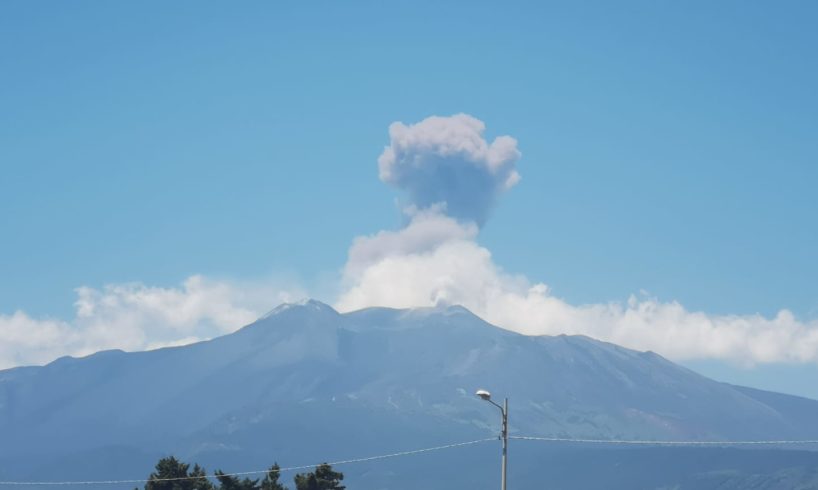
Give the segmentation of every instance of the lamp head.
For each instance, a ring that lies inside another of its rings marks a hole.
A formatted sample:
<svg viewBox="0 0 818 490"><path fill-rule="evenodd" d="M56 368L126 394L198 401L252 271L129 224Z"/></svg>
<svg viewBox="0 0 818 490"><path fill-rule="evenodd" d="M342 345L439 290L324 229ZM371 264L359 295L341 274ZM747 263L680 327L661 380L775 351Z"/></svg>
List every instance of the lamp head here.
<svg viewBox="0 0 818 490"><path fill-rule="evenodd" d="M476 395L482 399L488 401L492 398L490 392L481 389L476 392Z"/></svg>

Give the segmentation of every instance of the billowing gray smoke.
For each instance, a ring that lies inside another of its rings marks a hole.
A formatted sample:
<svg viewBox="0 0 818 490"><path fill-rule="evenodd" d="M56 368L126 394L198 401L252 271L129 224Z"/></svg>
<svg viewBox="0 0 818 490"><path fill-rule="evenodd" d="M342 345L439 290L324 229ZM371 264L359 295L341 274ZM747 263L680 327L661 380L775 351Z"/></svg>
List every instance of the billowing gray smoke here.
<svg viewBox="0 0 818 490"><path fill-rule="evenodd" d="M467 114L458 114L448 117L432 116L409 126L397 121L389 127L390 142L378 159L381 180L406 191L412 204L420 208L427 208L436 204L443 204L448 215L463 221L472 221L480 225L484 223L498 196L516 184L521 179L515 168L516 163L520 156L515 139L509 136L499 136L490 144L482 137L486 126L483 122Z"/></svg>

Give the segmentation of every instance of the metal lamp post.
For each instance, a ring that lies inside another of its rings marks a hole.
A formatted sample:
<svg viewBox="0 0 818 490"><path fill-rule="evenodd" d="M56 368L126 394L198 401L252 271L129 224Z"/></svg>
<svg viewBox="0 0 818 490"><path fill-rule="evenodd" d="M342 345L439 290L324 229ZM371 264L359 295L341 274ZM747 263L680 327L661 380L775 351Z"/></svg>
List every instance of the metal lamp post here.
<svg viewBox="0 0 818 490"><path fill-rule="evenodd" d="M501 437L503 445L502 448L502 458L501 481L501 490L506 490L507 462L508 430L508 398L505 398L503 406L500 405L491 400L491 393L485 390L477 390L476 395L495 406L501 411L502 417L502 428Z"/></svg>

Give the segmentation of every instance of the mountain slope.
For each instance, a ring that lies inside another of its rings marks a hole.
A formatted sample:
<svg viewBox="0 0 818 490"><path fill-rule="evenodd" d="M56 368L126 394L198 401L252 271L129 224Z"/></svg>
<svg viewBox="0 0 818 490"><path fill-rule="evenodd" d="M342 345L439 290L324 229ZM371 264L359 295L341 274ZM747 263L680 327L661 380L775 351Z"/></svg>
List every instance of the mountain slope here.
<svg viewBox="0 0 818 490"><path fill-rule="evenodd" d="M60 478L76 470L76 454L117 454L135 463L121 468L131 478L147 475L146 459L168 453L233 470L260 469L277 459L282 465L348 458L480 438L497 432L497 411L472 395L481 386L511 399L511 434L628 439L818 439L818 402L715 382L650 353L641 353L580 336L527 337L492 326L460 307L401 310L374 308L341 315L323 303L311 301L295 305L283 305L236 333L194 345L134 353L106 351L82 359L62 358L46 366L13 369L0 372L0 476L37 479ZM362 482L389 481L378 469L396 466L373 466L358 476ZM445 455L452 461L469 453L491 462L494 449L479 449ZM31 461L49 461L41 467Z"/></svg>

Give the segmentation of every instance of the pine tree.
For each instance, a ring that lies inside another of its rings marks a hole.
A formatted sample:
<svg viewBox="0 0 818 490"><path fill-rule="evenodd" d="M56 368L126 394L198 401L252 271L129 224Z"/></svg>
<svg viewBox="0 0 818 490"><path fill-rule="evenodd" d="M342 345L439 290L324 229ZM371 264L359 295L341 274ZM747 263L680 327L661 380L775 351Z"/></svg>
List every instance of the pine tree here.
<svg viewBox="0 0 818 490"><path fill-rule="evenodd" d="M187 481L188 485L184 488L187 490L215 490L214 486L206 476L207 474L204 468L200 467L198 464L194 464L194 467L189 476L196 478Z"/></svg>
<svg viewBox="0 0 818 490"><path fill-rule="evenodd" d="M314 472L303 474L299 474L295 476L296 490L344 490L346 487L340 484L344 477L342 473L334 471L330 465L325 463L318 466Z"/></svg>
<svg viewBox="0 0 818 490"><path fill-rule="evenodd" d="M206 477L206 471L197 464L194 466L193 470L189 472L189 464L182 462L171 456L160 459L155 468L155 472L151 473L148 481L145 486L145 490L214 490L214 486Z"/></svg>
<svg viewBox="0 0 818 490"><path fill-rule="evenodd" d="M296 490L319 490L318 484L314 473L306 473L304 474L298 474L294 477L294 481L296 486Z"/></svg>
<svg viewBox="0 0 818 490"><path fill-rule="evenodd" d="M248 478L240 479L238 477L227 475L219 469L214 473L220 484L220 490L260 490L260 487L258 483L259 479L253 480Z"/></svg>
<svg viewBox="0 0 818 490"><path fill-rule="evenodd" d="M261 490L287 490L287 487L280 483L279 484L280 472L280 466L276 463L269 469L267 474L261 483Z"/></svg>

